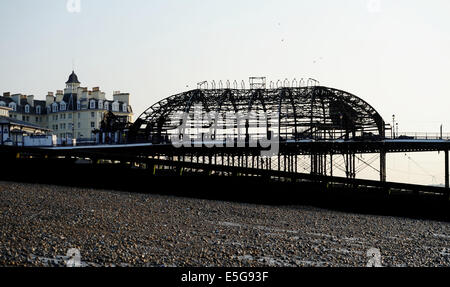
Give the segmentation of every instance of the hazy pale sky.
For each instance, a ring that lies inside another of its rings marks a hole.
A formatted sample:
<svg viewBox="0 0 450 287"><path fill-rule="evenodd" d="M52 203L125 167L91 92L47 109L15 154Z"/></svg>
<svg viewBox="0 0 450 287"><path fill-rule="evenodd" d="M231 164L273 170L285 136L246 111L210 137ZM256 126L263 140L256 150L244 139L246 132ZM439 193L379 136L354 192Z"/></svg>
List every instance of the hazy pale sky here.
<svg viewBox="0 0 450 287"><path fill-rule="evenodd" d="M131 93L131 101L136 117L152 104L168 96L196 87L196 83L206 80L245 80L248 85L248 76L264 76L273 81L305 77L318 79L321 84L350 92L366 100L390 123L395 113L401 131L419 131L438 132L440 124L444 124L444 132L450 132L450 0L294 0L290 1L250 0L203 0L162 1L150 0L81 0L81 11L73 14L67 10L67 0L1 0L0 5L0 91L35 95L39 99L44 99L47 92L63 88L73 64L83 86L91 87L100 86L110 98L114 90ZM434 172L443 174L439 165Z"/></svg>

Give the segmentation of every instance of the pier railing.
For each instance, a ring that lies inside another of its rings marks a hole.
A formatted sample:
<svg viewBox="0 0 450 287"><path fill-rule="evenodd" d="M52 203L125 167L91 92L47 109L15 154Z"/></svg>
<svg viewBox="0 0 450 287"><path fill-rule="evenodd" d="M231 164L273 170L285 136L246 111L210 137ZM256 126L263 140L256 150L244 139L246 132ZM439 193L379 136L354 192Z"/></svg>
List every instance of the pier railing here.
<svg viewBox="0 0 450 287"><path fill-rule="evenodd" d="M419 140L450 140L450 133L439 133L419 132L402 132L394 136L390 134L385 136L387 137L385 138L392 139L402 139L406 140L410 139Z"/></svg>

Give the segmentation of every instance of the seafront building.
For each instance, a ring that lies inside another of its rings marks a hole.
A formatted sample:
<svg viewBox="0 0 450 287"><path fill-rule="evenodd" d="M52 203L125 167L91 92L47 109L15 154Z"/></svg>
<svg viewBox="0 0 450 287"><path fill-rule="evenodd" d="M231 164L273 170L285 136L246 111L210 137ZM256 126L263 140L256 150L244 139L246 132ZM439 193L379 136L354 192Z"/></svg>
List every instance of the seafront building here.
<svg viewBox="0 0 450 287"><path fill-rule="evenodd" d="M23 145L28 138L28 143L32 144L31 141L38 144L44 141L50 142L52 145L53 136L48 136L49 130L38 125L18 120L10 117L9 113L12 109L8 107L0 106L0 145Z"/></svg>
<svg viewBox="0 0 450 287"><path fill-rule="evenodd" d="M130 93L114 92L111 100L106 99L105 93L101 91L99 87L95 87L91 90L85 87L81 87L80 81L73 70L66 83L65 89L56 91L56 93L50 92L46 95L45 100L35 100L33 95L12 94L7 92L0 96L0 107L5 107L9 108L9 117L13 119L37 126L50 130L58 139L58 143L62 144L69 143L74 139L78 142L95 141L99 141L99 135L97 131L101 128L101 123L107 113L111 113L118 117L124 118L131 123L133 114L130 102Z"/></svg>

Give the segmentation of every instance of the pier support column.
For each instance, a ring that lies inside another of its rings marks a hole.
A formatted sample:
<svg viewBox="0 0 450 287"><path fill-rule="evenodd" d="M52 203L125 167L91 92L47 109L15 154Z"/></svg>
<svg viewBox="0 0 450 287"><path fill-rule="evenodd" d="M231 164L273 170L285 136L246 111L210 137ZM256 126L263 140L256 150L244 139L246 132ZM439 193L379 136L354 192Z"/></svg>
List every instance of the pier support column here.
<svg viewBox="0 0 450 287"><path fill-rule="evenodd" d="M330 176L333 177L333 155L334 154L330 153Z"/></svg>
<svg viewBox="0 0 450 287"><path fill-rule="evenodd" d="M350 153L346 153L345 155L346 173L346 178L350 178L352 179L356 178L356 167L355 169L356 161L356 154Z"/></svg>
<svg viewBox="0 0 450 287"><path fill-rule="evenodd" d="M450 185L449 184L449 151L447 150L445 150L445 188L448 189L449 189Z"/></svg>
<svg viewBox="0 0 450 287"><path fill-rule="evenodd" d="M382 182L386 182L386 152L385 150L381 150L380 155L380 181Z"/></svg>

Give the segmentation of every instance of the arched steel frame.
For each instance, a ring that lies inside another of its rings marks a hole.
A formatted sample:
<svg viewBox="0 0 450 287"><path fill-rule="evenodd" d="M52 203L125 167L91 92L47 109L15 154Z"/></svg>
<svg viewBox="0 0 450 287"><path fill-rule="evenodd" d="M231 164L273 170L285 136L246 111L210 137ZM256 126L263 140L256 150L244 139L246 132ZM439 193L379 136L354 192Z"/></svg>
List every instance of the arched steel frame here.
<svg viewBox="0 0 450 287"><path fill-rule="evenodd" d="M369 104L357 96L341 90L322 86L308 86L306 87L283 87L268 89L196 89L171 96L158 102L146 110L133 125L130 131L131 140L160 142L167 138L176 129L184 122L188 126L195 126L204 128L219 127L223 135L236 135L236 123L230 125L230 122L218 122L213 118L207 118L206 113L215 112L219 119L224 118L226 113L239 113L245 117L252 113L261 113L278 114L278 131L273 128L273 132L278 133L281 141L309 139L322 140L342 140L369 139L373 137L383 138L385 134L385 122L377 111ZM247 119L246 128L246 133L249 133L248 126L265 126L257 122L250 123ZM194 113L196 106L201 108L202 117L195 117ZM174 120L179 113L184 113L187 117L183 119ZM196 132L203 132L201 128L191 132L193 137ZM214 131L215 136L218 131Z"/></svg>

